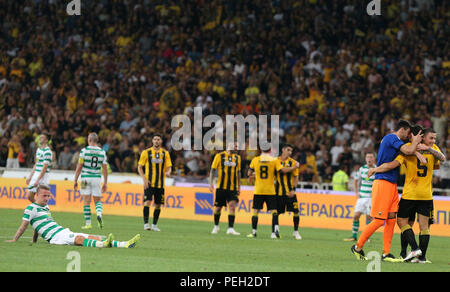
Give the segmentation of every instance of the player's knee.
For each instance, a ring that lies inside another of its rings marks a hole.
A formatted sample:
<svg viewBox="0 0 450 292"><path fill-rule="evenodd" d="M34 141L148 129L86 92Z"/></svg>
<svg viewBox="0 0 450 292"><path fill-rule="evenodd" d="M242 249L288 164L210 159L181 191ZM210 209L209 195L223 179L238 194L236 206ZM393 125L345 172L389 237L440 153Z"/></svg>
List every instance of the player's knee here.
<svg viewBox="0 0 450 292"><path fill-rule="evenodd" d="M388 213L388 218L386 219L396 219L397 217L397 213L395 212L391 212L393 213Z"/></svg>

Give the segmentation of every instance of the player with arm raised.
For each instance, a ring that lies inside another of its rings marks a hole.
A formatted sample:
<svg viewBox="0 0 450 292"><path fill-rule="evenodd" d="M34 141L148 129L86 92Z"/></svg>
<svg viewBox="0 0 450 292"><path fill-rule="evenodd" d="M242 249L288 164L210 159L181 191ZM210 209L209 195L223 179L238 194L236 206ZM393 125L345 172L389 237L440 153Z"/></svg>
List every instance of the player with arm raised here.
<svg viewBox="0 0 450 292"><path fill-rule="evenodd" d="M406 261L413 259L413 261L421 263L429 263L426 259L426 254L430 237L429 224L433 214L432 180L433 170L439 167L439 163L445 157L435 143L436 139L436 132L428 127L424 132L423 140L424 146L421 154L425 157L427 163L423 163L415 156L407 156L399 154L393 162L383 164L376 168L370 171L374 173L383 173L396 168L402 164L406 165L406 171L405 184L399 205L397 223L401 231L401 242L407 242L411 247L411 252L406 256L406 246L402 245L401 257ZM420 231L419 238L419 246L417 244L413 230L408 222L410 217L418 213Z"/></svg>
<svg viewBox="0 0 450 292"><path fill-rule="evenodd" d="M372 196L371 217L374 218L370 224L366 226L356 244L351 247L351 252L359 259L366 260L363 247L368 238L379 228L384 225L383 236L383 249L382 260L394 262L399 261L390 253L391 243L395 226L399 200L397 186L397 181L399 174L398 167L387 172L376 174L372 189ZM394 133L387 134L382 140L380 146L377 157L377 167L387 162L392 162L400 152L406 155L414 155L417 150L422 150L418 146L422 138L420 134L412 135L411 144L407 145L402 141L408 139L411 131L411 124L407 121L401 119L397 125Z"/></svg>
<svg viewBox="0 0 450 292"><path fill-rule="evenodd" d="M222 207L224 207L228 204L229 209L227 234L238 235L241 235L234 230L235 212L237 203L239 202L241 170L241 157L236 152L238 144L234 143L228 146L226 151L221 152L215 155L211 168L209 180L210 184L209 190L214 194L214 182L213 182L215 171L218 171L218 175L217 186L215 194L214 211L213 209L214 219L214 226L211 233L216 235L219 231L219 225Z"/></svg>
<svg viewBox="0 0 450 292"><path fill-rule="evenodd" d="M78 186L78 179L81 173L81 182L80 193L82 196L84 203L83 211L86 225L81 228L83 229L92 229L91 220L91 212L90 205L92 196L94 199L96 214L99 228L103 228L104 224L102 216L103 209L102 198L102 193L107 192L107 182L108 176L106 152L98 146L98 136L95 132L88 135L88 146L81 150L75 174L74 183L74 189L76 190ZM101 178L102 166L103 168L103 174L104 182L102 187L101 185Z"/></svg>

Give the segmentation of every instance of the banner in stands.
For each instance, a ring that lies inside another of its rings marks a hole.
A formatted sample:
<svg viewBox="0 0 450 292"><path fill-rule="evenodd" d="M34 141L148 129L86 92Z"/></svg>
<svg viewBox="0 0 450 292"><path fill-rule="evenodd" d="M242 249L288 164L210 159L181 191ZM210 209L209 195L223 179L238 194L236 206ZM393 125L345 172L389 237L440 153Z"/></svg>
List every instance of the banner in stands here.
<svg viewBox="0 0 450 292"><path fill-rule="evenodd" d="M338 193L329 191L303 190L297 193L300 213L300 227L327 228L332 229L351 230L352 220L356 198L352 193ZM165 218L208 221L212 222L213 216L214 195L205 187L194 187L166 186L165 191L165 205L162 210L161 219ZM104 215L111 215L142 216L143 196L143 186L136 184L119 184L109 183L107 193L103 194ZM73 181L51 181L51 192L53 196L49 203L51 211L74 212L82 213L83 205L82 198L79 192L73 189ZM23 209L29 204L27 186L24 179L0 178L0 208ZM450 236L450 198L434 196L434 211L435 223L431 227L432 235ZM252 210L253 192L251 187L243 187L237 208L236 223L248 223L250 229ZM292 213L286 213L280 216L280 225L292 227ZM264 210L259 217L259 224L271 224L271 216ZM223 210L221 219L222 223L227 221L227 211ZM361 222L361 229L366 225L365 218Z"/></svg>

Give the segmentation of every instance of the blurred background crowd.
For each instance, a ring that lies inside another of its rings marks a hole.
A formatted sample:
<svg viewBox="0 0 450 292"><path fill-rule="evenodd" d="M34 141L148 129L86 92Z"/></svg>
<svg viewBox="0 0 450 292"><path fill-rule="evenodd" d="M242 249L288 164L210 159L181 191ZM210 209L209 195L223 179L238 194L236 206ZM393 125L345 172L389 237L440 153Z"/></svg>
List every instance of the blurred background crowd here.
<svg viewBox="0 0 450 292"><path fill-rule="evenodd" d="M67 16L66 2L53 0L0 1L0 167L5 166L8 158L18 158L20 167L33 167L37 135L46 130L52 135L52 148L55 154L54 169L74 169L80 149L85 146L88 132L97 132L113 172L136 172L140 152L151 145L151 133L158 132L164 135L166 148L170 151L176 176L203 179L208 176L213 151L174 151L170 146L172 116L183 114L193 117L193 107L202 107L203 115L216 114L225 119L225 114L260 115L280 115L280 140L295 146L294 158L301 163L300 181L331 182L333 174L340 169L350 176L364 161L365 152L377 150L382 137L391 131L400 118L436 130L440 149L450 158L449 95L450 54L449 43L450 31L449 2L444 0L382 0L382 16L367 16L366 1L348 0L192 0L180 1L158 0L114 0L82 1L82 16ZM450 166L447 161L435 174L434 187L450 188ZM257 151L240 151L244 162L243 173Z"/></svg>

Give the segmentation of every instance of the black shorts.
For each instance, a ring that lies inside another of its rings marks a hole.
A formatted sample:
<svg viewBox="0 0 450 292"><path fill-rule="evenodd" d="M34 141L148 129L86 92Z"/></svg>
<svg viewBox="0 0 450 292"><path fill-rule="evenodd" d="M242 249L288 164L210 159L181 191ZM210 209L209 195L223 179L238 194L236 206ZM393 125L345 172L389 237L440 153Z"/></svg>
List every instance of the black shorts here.
<svg viewBox="0 0 450 292"><path fill-rule="evenodd" d="M415 214L417 213L427 217L433 218L433 200L410 200L401 198L399 203L399 207L397 217L402 218L409 218L410 222L415 220Z"/></svg>
<svg viewBox="0 0 450 292"><path fill-rule="evenodd" d="M232 191L220 189L216 189L216 195L214 205L216 207L224 207L226 206L228 202L233 201L239 202L238 195L237 191Z"/></svg>
<svg viewBox="0 0 450 292"><path fill-rule="evenodd" d="M416 221L416 213L418 213L414 210L411 210L411 212L408 217L408 221L412 221L412 222ZM434 206L432 206L432 209L429 218L429 225L434 224ZM407 217L403 217L397 216L401 218L405 218ZM402 215L404 215L403 213Z"/></svg>
<svg viewBox="0 0 450 292"><path fill-rule="evenodd" d="M265 202L268 210L276 210L277 208L277 204L276 195L262 195L254 194L254 197L252 207L253 209L262 210L264 205Z"/></svg>
<svg viewBox="0 0 450 292"><path fill-rule="evenodd" d="M277 195L277 212L280 214L287 212L285 211L297 213L299 212L297 197L295 194L292 198L286 195Z"/></svg>
<svg viewBox="0 0 450 292"><path fill-rule="evenodd" d="M152 197L153 198L154 196L154 203L164 205L165 200L164 189L165 188L154 188L150 187L146 189L144 189L144 202L147 201L153 201Z"/></svg>

